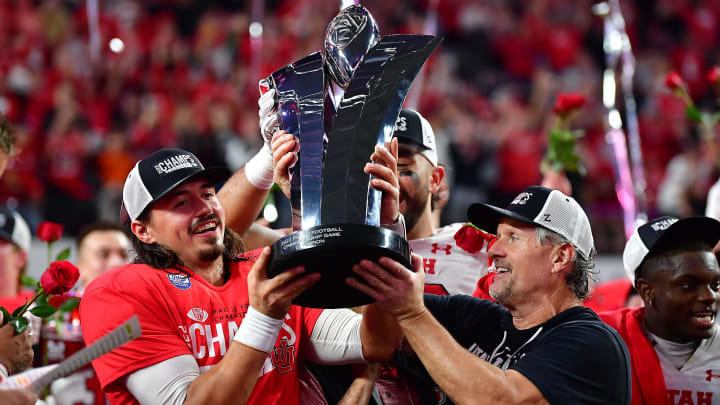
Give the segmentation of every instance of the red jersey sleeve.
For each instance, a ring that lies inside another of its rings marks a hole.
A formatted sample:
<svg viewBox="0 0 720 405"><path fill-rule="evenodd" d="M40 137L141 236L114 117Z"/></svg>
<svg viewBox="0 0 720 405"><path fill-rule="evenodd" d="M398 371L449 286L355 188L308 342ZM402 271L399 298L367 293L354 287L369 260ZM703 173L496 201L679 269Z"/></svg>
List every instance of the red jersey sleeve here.
<svg viewBox="0 0 720 405"><path fill-rule="evenodd" d="M120 378L137 370L180 355L191 354L189 347L176 332L171 320L167 319L166 312L162 310L162 298L143 289L137 289L137 280L125 273L119 278L120 272L113 272L110 277L103 278L86 290L81 301L80 310L81 322L84 340L89 345L104 336L133 315L137 314L143 331L140 336L94 361L93 364L103 389ZM121 271L133 272L124 266Z"/></svg>

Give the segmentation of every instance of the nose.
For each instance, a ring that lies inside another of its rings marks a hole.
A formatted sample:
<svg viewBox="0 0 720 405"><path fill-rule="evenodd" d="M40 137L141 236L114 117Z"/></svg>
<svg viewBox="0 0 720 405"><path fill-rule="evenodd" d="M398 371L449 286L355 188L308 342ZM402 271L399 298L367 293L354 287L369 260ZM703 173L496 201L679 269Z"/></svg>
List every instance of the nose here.
<svg viewBox="0 0 720 405"><path fill-rule="evenodd" d="M505 253L503 248L502 247L502 243L497 237L492 240L488 242L488 247L487 251L488 255L492 258L500 257L504 256Z"/></svg>
<svg viewBox="0 0 720 405"><path fill-rule="evenodd" d="M714 290L711 285L705 285L700 291L698 295L699 301L710 304L714 302L720 301L720 293Z"/></svg>

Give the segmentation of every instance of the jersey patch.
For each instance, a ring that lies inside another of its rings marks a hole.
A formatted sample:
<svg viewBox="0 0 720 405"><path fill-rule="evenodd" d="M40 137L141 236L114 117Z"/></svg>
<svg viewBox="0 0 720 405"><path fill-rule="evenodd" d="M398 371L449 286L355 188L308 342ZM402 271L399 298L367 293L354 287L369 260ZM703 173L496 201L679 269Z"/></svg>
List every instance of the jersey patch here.
<svg viewBox="0 0 720 405"><path fill-rule="evenodd" d="M167 276L171 284L177 288L181 290L185 290L191 287L191 282L189 276L185 274L181 274L175 273L176 274L168 273Z"/></svg>

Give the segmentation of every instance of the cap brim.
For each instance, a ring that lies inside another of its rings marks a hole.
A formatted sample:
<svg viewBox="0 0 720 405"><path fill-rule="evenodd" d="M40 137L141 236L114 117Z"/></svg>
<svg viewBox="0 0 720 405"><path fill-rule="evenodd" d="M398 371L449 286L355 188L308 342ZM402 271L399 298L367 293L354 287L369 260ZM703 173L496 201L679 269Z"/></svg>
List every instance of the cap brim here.
<svg viewBox="0 0 720 405"><path fill-rule="evenodd" d="M485 231L494 235L497 234L498 223L504 218L511 218L532 225L536 225L533 220L512 211L482 203L474 203L468 208L467 215L469 220L472 224Z"/></svg>
<svg viewBox="0 0 720 405"><path fill-rule="evenodd" d="M688 241L686 240L696 238L706 243L712 248L720 241L720 222L712 218L699 216L689 217L680 219L669 227L658 239L649 250L648 255L656 251L661 246L666 246L670 243Z"/></svg>

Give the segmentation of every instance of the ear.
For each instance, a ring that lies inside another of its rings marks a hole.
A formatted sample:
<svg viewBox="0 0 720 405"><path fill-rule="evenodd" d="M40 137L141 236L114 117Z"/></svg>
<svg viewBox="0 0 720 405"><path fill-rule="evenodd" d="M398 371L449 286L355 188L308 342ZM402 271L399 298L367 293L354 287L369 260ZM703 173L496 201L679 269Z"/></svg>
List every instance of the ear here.
<svg viewBox="0 0 720 405"><path fill-rule="evenodd" d="M650 306L650 304L654 298L655 294L654 289L650 283L646 279L642 278L638 278L636 281L636 289L638 293L644 302L645 306Z"/></svg>
<svg viewBox="0 0 720 405"><path fill-rule="evenodd" d="M148 225L144 223L137 220L134 220L131 224L131 230L136 237L142 242L148 244L155 243L155 240L150 231Z"/></svg>
<svg viewBox="0 0 720 405"><path fill-rule="evenodd" d="M27 252L19 248L17 250L17 260L19 261L18 266L18 268L24 268L27 264L28 259L28 255Z"/></svg>
<svg viewBox="0 0 720 405"><path fill-rule="evenodd" d="M431 194L437 193L445 177L445 169L441 165L437 167L431 167L431 173L429 185L429 190Z"/></svg>
<svg viewBox="0 0 720 405"><path fill-rule="evenodd" d="M568 269L572 270L574 261L577 253L573 245L569 243L564 243L555 247L555 251L552 257L552 268L551 273L557 273L565 271Z"/></svg>

